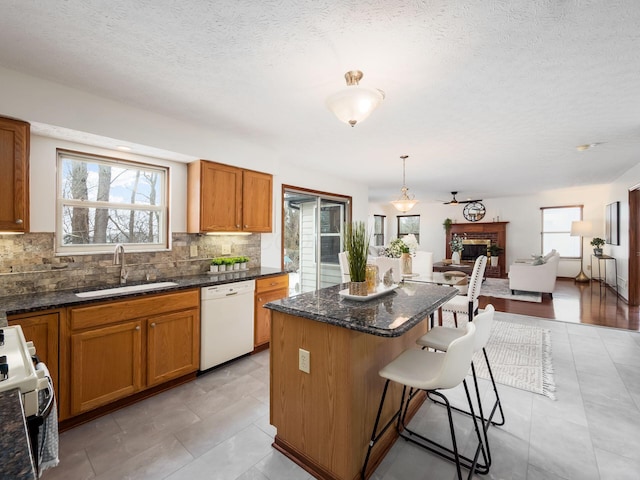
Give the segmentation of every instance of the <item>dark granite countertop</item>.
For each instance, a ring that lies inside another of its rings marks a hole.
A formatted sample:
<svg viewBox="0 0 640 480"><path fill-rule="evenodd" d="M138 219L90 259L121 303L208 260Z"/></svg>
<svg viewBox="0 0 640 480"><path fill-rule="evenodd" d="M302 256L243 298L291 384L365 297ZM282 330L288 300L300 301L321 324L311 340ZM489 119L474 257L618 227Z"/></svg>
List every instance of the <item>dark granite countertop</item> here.
<svg viewBox="0 0 640 480"><path fill-rule="evenodd" d="M177 285L155 290L139 292L128 292L88 298L81 298L74 294L79 292L97 290L97 288L91 288L42 293L7 297L0 297L0 326L6 325L6 315L22 313L65 307L73 305L86 304L109 300L167 292L249 280L276 275L284 273L281 269L264 267L238 271L161 279L146 283L156 283L168 281L175 282ZM110 285L103 288L113 288L119 285ZM126 285L135 285L142 282L134 282Z"/></svg>
<svg viewBox="0 0 640 480"><path fill-rule="evenodd" d="M0 393L0 450L2 454L2 460L0 464L0 478L7 479L35 479L34 467L28 441L27 430L22 407L21 396L19 389L15 388Z"/></svg>
<svg viewBox="0 0 640 480"><path fill-rule="evenodd" d="M459 292L456 288L431 284L402 283L393 291L367 301L350 300L339 295L339 291L349 286L344 284L275 301L264 305L269 309L374 335L386 337L398 337L408 331L449 300L456 296Z"/></svg>

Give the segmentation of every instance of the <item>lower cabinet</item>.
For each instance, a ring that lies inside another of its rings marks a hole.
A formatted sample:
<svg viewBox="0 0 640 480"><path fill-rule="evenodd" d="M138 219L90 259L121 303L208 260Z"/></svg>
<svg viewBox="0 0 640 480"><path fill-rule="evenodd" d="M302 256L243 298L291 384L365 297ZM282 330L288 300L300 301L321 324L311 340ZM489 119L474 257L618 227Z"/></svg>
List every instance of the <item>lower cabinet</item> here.
<svg viewBox="0 0 640 480"><path fill-rule="evenodd" d="M146 382L147 386L152 386L197 370L199 366L199 315L197 310L189 310L155 317L147 319L147 369Z"/></svg>
<svg viewBox="0 0 640 480"><path fill-rule="evenodd" d="M71 349L71 369L70 374L71 396L71 414L77 414L85 412L140 391L142 387L142 334L140 321L131 321L112 326L101 327L70 335Z"/></svg>
<svg viewBox="0 0 640 480"><path fill-rule="evenodd" d="M270 343L271 311L263 307L265 304L288 296L288 274L256 279L255 299L254 326L254 347L258 347Z"/></svg>
<svg viewBox="0 0 640 480"><path fill-rule="evenodd" d="M41 361L46 364L53 381L56 395L58 395L58 368L59 364L58 353L59 349L58 345L59 325L60 319L64 312L63 310L50 310L41 312L15 315L8 316L8 325L21 325L26 341L32 341L36 349L36 352Z"/></svg>
<svg viewBox="0 0 640 480"><path fill-rule="evenodd" d="M199 364L199 289L154 295L68 308L66 319L61 328L61 388L61 419L81 414L173 379L197 371Z"/></svg>

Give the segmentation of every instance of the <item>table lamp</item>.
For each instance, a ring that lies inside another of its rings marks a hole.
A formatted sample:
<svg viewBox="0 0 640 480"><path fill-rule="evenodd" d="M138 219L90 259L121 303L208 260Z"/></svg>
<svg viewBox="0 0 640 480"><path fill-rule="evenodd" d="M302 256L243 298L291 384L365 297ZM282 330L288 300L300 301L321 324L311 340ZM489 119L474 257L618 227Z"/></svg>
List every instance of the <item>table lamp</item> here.
<svg viewBox="0 0 640 480"><path fill-rule="evenodd" d="M592 234L592 225L590 221L572 221L571 226L570 236L580 236L580 249L581 253L580 258L580 270L579 274L575 278L575 282L587 282L590 280L583 271L583 237L588 236Z"/></svg>

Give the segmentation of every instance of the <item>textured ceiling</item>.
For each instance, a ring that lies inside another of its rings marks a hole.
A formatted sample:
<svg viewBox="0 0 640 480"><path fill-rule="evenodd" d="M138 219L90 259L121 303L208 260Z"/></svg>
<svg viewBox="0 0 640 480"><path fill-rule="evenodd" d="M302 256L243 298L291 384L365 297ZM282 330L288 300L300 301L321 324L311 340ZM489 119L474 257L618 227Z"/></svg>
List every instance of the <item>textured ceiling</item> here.
<svg viewBox="0 0 640 480"><path fill-rule="evenodd" d="M4 0L0 20L0 62L3 66L243 138L276 151L280 158L368 183L372 200L387 201L398 195L402 177L400 155L407 154L407 184L420 200L449 199L451 190L460 191L459 198L487 198L528 193L553 188L609 182L640 161L640 1L543 0L409 1L238 0L178 2L174 0L104 0L64 1ZM327 96L344 87L344 72L356 68L365 72L361 84L384 90L387 98L368 120L353 128L340 123L323 105ZM583 152L575 151L578 144L605 142L597 148Z"/></svg>

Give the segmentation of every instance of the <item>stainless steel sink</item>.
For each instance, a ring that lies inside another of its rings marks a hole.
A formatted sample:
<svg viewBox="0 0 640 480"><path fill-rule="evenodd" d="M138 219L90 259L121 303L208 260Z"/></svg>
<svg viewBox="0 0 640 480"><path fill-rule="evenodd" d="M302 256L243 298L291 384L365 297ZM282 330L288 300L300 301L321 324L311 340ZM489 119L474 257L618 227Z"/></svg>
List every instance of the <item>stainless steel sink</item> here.
<svg viewBox="0 0 640 480"><path fill-rule="evenodd" d="M76 296L84 298L88 298L118 294L154 290L177 285L175 282L159 282L146 284L124 286L76 293Z"/></svg>

